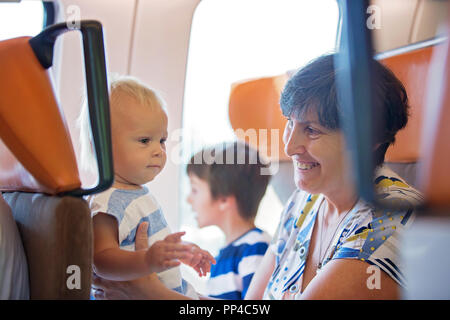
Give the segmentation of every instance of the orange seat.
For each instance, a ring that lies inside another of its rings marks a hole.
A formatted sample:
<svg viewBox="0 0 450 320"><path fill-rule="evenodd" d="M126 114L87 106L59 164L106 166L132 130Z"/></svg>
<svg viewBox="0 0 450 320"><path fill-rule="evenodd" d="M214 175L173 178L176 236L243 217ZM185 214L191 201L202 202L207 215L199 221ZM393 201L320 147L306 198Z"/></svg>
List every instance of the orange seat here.
<svg viewBox="0 0 450 320"><path fill-rule="evenodd" d="M284 151L284 145L282 138L286 120L281 111L279 103L280 94L288 78L287 74L283 75L257 79L233 84L230 95L229 106L229 116L230 122L238 138L242 140L247 140L248 143L261 151L267 151L267 156L272 160L290 160ZM255 130L257 139L246 139L245 134L249 130ZM275 142L279 145L272 148L272 137L276 138L277 135L278 138ZM277 129L279 133L272 136L271 129ZM262 130L266 130L267 135L263 134Z"/></svg>
<svg viewBox="0 0 450 320"><path fill-rule="evenodd" d="M420 150L420 146L422 126L422 121L424 113L424 100L426 92L426 85L429 72L429 67L433 52L438 46L429 46L427 47L396 55L380 60L383 64L390 68L404 85L407 92L410 106L410 116L406 128L398 132L395 143L388 148L384 161L393 162L413 162L418 161L421 157Z"/></svg>
<svg viewBox="0 0 450 320"><path fill-rule="evenodd" d="M41 192L55 194L65 191L76 189L81 186L76 160L68 130L55 99L47 72L38 62L36 57L29 44L29 37L22 37L0 42L0 61L2 61L2 75L9 75L0 77L0 139L0 190L6 191L13 190ZM20 70L28 70L26 75Z"/></svg>
<svg viewBox="0 0 450 320"><path fill-rule="evenodd" d="M433 56L430 78L428 85L427 111L424 125L422 149L423 161L420 172L419 182L424 193L427 207L431 209L439 209L436 211L449 217L450 203L450 94L450 45L448 41L443 45L438 48Z"/></svg>

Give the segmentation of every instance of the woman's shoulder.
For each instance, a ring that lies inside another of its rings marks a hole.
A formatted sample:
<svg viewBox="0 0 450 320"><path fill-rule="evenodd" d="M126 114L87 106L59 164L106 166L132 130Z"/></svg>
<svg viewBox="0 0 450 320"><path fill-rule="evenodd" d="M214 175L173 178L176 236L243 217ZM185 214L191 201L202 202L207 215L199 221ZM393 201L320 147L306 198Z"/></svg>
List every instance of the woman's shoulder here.
<svg viewBox="0 0 450 320"><path fill-rule="evenodd" d="M354 209L354 213L348 223L355 224L368 224L373 221L379 220L384 216L393 217L388 221L392 221L394 216L404 216L407 212L412 211L423 202L423 197L421 193L413 187L409 185L406 181L393 171L385 166L382 166L377 169L374 180L374 185L377 199L384 208L377 208L360 199ZM404 208L402 209L388 209L390 208Z"/></svg>
<svg viewBox="0 0 450 320"><path fill-rule="evenodd" d="M408 184L404 179L386 166L384 165L377 169L375 176L374 183L375 191L377 195L377 199L383 204L390 207L414 207L420 205L423 201L423 197L421 193L413 187Z"/></svg>
<svg viewBox="0 0 450 320"><path fill-rule="evenodd" d="M352 213L345 221L343 230L338 240L337 247L337 251L333 258L356 258L363 261L368 261L375 264L388 263L398 264L398 240L406 229L413 223L415 215L414 207L420 204L423 198L419 191L410 186L394 172L386 168L380 168L377 173L375 180L375 186L380 202L386 205L384 208L375 207L362 200L359 200Z"/></svg>

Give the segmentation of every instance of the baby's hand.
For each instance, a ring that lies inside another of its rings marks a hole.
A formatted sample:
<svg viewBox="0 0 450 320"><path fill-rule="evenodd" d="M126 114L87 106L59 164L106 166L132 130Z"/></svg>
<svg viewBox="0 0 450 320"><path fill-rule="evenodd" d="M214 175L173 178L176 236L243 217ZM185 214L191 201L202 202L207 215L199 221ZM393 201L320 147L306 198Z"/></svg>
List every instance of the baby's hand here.
<svg viewBox="0 0 450 320"><path fill-rule="evenodd" d="M198 246L192 243L184 242L183 243L191 247L190 252L192 253L192 257L185 258L179 260L183 263L190 266L197 272L200 277L207 275L211 268L211 264L215 264L216 262L213 256L207 251L202 249Z"/></svg>
<svg viewBox="0 0 450 320"><path fill-rule="evenodd" d="M180 264L180 260L192 259L194 254L191 252L192 248L190 245L181 243L181 238L186 232L178 232L169 235L163 240L157 241L149 248L148 248L145 256L146 262L151 272L161 272L170 268L178 266Z"/></svg>

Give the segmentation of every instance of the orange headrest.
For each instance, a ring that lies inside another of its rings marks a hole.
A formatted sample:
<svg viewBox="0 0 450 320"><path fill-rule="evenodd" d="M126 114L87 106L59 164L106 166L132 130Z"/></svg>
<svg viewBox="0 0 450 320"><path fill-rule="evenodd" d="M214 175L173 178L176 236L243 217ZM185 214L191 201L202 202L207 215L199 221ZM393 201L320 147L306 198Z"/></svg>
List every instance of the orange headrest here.
<svg viewBox="0 0 450 320"><path fill-rule="evenodd" d="M449 77L450 73L450 45L448 39L443 45L436 49L436 53L433 55L432 70L430 74L430 78L427 84L428 89L427 98L427 111L425 119L422 146L423 161L419 175L419 183L424 193L428 207L439 208L445 208L448 216L448 208L450 208L450 81Z"/></svg>
<svg viewBox="0 0 450 320"><path fill-rule="evenodd" d="M289 160L284 151L284 144L282 140L286 120L281 111L279 103L280 94L288 78L287 74L278 76L263 78L233 84L230 95L229 106L229 116L230 122L238 138L247 142L260 150L265 149L269 158L273 160ZM250 130L254 130L258 141L254 141L255 139L250 138L251 134ZM278 146L272 145L274 138Z"/></svg>
<svg viewBox="0 0 450 320"><path fill-rule="evenodd" d="M29 44L29 36L0 42L0 60L1 64L0 85L0 140L0 190L7 191L12 191L16 190L42 192L53 194L75 189L81 186L74 152L68 130L59 110L48 75L37 59Z"/></svg>
<svg viewBox="0 0 450 320"><path fill-rule="evenodd" d="M430 64L433 51L437 46L427 47L404 53L380 60L385 66L389 67L404 85L407 92L410 106L410 115L407 126L396 134L396 142L390 146L386 153L385 160L391 162L416 162L420 157L420 143L422 128L422 121L424 110L424 99L426 92L426 87Z"/></svg>

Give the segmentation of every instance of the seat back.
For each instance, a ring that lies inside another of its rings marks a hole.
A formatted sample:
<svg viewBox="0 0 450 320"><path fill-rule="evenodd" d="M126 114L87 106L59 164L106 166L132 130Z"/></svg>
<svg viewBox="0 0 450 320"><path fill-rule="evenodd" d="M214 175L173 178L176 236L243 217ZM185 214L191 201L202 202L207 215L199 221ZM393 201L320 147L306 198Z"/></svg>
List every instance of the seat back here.
<svg viewBox="0 0 450 320"><path fill-rule="evenodd" d="M14 192L2 194L11 209L20 233L28 265L30 292L30 299L89 299L90 291L92 267L92 225L89 207L83 199L69 196L59 197L30 193Z"/></svg>
<svg viewBox="0 0 450 320"><path fill-rule="evenodd" d="M376 56L382 63L392 70L404 85L407 92L410 108L410 115L407 126L396 134L396 142L388 148L385 158L385 162L392 170L396 172L410 184L415 187L419 187L418 176L418 171L423 154L422 154L420 145L423 126L423 120L425 112L426 85L430 70L430 65L434 51L438 49L443 44L443 39L433 39L435 40L426 41L383 53Z"/></svg>
<svg viewBox="0 0 450 320"><path fill-rule="evenodd" d="M427 207L432 210L436 209L442 214L448 217L450 216L450 114L450 45L448 40L438 48L433 56L432 67L432 78L428 80L427 107L427 111L422 138L422 146L423 162L421 166L419 181L427 202ZM450 35L450 27L448 31Z"/></svg>
<svg viewBox="0 0 450 320"><path fill-rule="evenodd" d="M279 161L277 173L272 176L270 183L281 202L284 203L296 188L292 178L293 171L292 164L289 157L284 153L284 144L282 140L283 133L286 122L285 118L282 114L279 103L280 94L288 78L288 74L283 74L278 76L262 78L239 82L232 85L229 101L229 119L238 139L245 141L254 147L258 149L260 153L267 157L272 161Z"/></svg>
<svg viewBox="0 0 450 320"><path fill-rule="evenodd" d="M0 80L1 93L0 98L0 171L9 173L0 175L0 190L15 190L56 193L75 189L81 187L76 161L67 127L56 102L48 75L39 62L30 44L31 37L18 38L0 41L0 60L2 64L2 76ZM17 90L24 87L28 90ZM14 148L14 154L9 151ZM28 76L23 76L26 71Z"/></svg>
<svg viewBox="0 0 450 320"><path fill-rule="evenodd" d="M89 189L82 189L69 132L55 99L46 71L52 64L54 43L59 35L70 30L65 22L48 27L35 37L12 39L0 43L0 58L4 73L0 74L0 83L3 89L0 99L0 190L5 191L2 195L10 207L21 237L28 265L30 299L88 299L90 294L93 254L92 224L89 207L80 196L103 191L111 186L113 179L112 157L109 121L109 104L102 27L98 21L85 20L78 23L83 39L88 101L92 133L98 163L99 175L97 186ZM10 249L0 260L8 259L8 254L14 257ZM28 191L45 193L28 193L11 191ZM5 241L15 241L12 236Z"/></svg>
<svg viewBox="0 0 450 320"><path fill-rule="evenodd" d="M449 78L450 70L450 46L448 40L434 51L431 66L431 70L428 81L423 83L427 90L426 105L427 109L424 118L421 150L422 160L420 167L418 181L425 198L425 202L413 226L404 236L402 251L405 268L405 275L408 280L408 286L403 292L403 298L408 299L433 299L446 300L450 299L449 275L450 259L446 253L450 244L450 104L450 82ZM447 34L450 34L450 29L447 28Z"/></svg>
<svg viewBox="0 0 450 320"><path fill-rule="evenodd" d="M280 94L288 78L287 74L277 76L269 77L240 82L232 85L229 102L229 116L230 122L239 139L244 140L248 139L248 143L259 150L266 148L266 154L272 160L288 161L289 159L285 153L282 138L283 133L286 122L285 118L282 114L279 103ZM249 139L250 134L246 135L251 130L256 133L257 139Z"/></svg>

